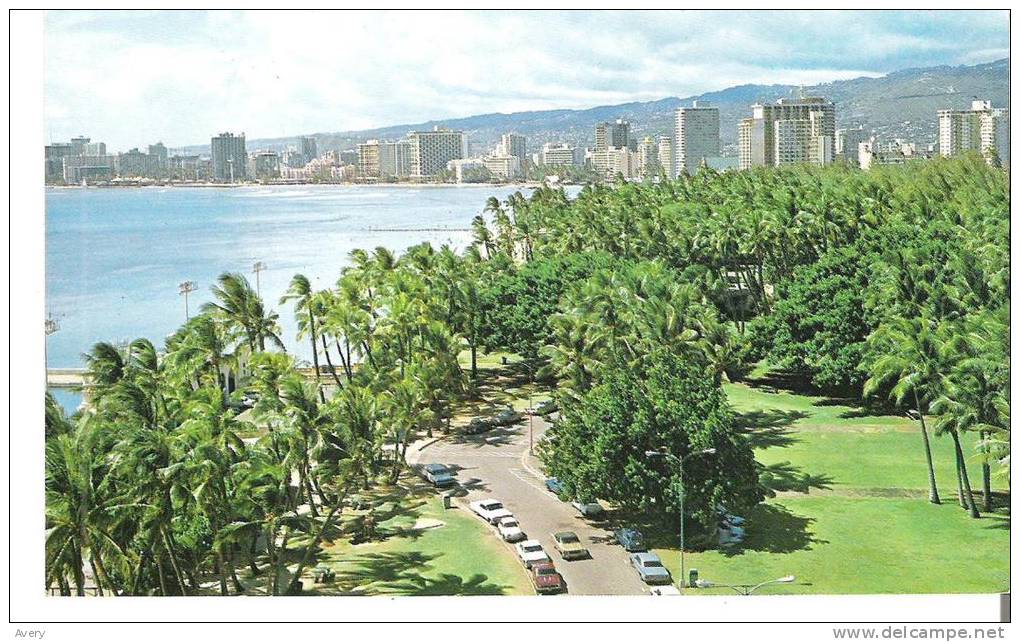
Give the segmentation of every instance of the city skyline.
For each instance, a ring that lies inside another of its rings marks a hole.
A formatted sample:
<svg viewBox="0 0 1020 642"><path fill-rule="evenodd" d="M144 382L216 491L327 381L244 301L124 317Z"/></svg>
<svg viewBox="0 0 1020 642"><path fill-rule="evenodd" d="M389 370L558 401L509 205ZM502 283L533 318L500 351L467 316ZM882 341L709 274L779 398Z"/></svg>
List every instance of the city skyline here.
<svg viewBox="0 0 1020 642"><path fill-rule="evenodd" d="M444 12L434 17L410 13L256 14L229 12L175 12L168 14L71 11L46 15L46 142L67 140L82 133L97 133L113 149L125 150L159 139L171 148L200 144L208 132L236 130L267 137L350 130L483 113L586 107L694 94L746 83L807 84L881 74L903 68L940 64L972 64L1008 57L1008 19L999 12L693 12L619 13ZM607 24L615 25L612 40L591 37ZM436 40L437 28L457 36ZM869 47L850 46L864 36ZM76 65L84 56L95 64ZM811 39L813 49L796 44Z"/></svg>

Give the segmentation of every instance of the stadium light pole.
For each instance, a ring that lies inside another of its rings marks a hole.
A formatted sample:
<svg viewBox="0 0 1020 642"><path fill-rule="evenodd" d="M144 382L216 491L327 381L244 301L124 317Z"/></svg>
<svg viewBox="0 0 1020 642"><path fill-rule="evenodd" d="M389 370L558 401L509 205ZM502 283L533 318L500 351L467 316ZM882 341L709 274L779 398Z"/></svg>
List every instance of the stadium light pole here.
<svg viewBox="0 0 1020 642"><path fill-rule="evenodd" d="M186 321L190 319L190 313L188 299L188 294L195 291L197 287L196 281L185 281L179 284L179 295L184 296L186 315Z"/></svg>

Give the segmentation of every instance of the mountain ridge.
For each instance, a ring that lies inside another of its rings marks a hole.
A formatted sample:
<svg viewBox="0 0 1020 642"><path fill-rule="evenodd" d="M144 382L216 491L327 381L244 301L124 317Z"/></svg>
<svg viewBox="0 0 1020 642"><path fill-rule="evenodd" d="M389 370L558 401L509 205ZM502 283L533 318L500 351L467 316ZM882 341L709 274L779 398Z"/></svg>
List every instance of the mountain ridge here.
<svg viewBox="0 0 1020 642"><path fill-rule="evenodd" d="M466 131L472 154L480 154L492 146L503 132L513 131L528 136L528 151L537 151L543 142L560 141L585 146L592 145L594 123L621 118L631 121L633 135L637 137L672 134L673 110L697 100L707 100L720 109L720 135L725 153L735 154L738 121L749 115L751 103L800 95L822 95L836 103L837 126L862 126L883 138L906 138L922 144L934 142L937 128L936 113L937 109L966 107L974 96L990 101L996 106L1009 107L1009 58L970 65L940 65L896 70L877 77L865 76L807 86L747 83L683 98L672 96L650 101L637 101L579 109L534 110L519 112L495 112L359 130L346 130L273 138L249 139L248 150L263 149L282 150L297 143L301 136L315 136L319 149L349 149L369 138L396 139L413 130L427 130L439 125ZM209 151L207 144L176 148L193 153Z"/></svg>

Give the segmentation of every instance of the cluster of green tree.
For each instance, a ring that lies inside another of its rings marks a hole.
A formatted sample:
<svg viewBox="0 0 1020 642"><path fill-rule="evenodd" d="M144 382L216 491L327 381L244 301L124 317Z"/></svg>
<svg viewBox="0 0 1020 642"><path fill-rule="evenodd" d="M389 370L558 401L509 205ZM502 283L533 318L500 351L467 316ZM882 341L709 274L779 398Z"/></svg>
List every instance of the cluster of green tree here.
<svg viewBox="0 0 1020 642"><path fill-rule="evenodd" d="M637 443L609 469L593 467L604 457L597 444L610 437L626 444L636 434L644 434L642 413L633 408L633 423L605 422L606 386L623 372L644 377L659 350L700 365L696 372L677 369L677 376L738 377L758 359L798 375L817 387L858 396L888 398L918 418L929 469L932 502L938 500L924 416L935 417L935 432L951 437L957 452L957 484L961 504L978 516L959 439L963 431L979 432L985 509L991 508L990 465L1008 477L1008 220L1008 174L975 156L865 172L845 166L788 168L719 173L705 169L692 176L650 184L589 185L571 202L559 191L541 187L528 200L516 194L502 204L490 201L491 229L483 217L475 220L475 246L505 274L489 283L487 346L548 357L547 371L558 378L563 416L544 455L548 466L573 491L628 502L627 471L640 469L639 455L648 442ZM666 442L678 458L689 452L684 439ZM525 289L542 291L544 302L524 293ZM743 480L751 475L739 469L731 473ZM568 442L582 445L577 450L557 445Z"/></svg>
<svg viewBox="0 0 1020 642"><path fill-rule="evenodd" d="M531 370L554 387L561 416L540 451L547 467L578 498L600 497L630 509L675 515L684 496L692 518L711 529L719 503L740 510L763 499L752 450L736 429L722 387L760 359L798 372L817 385L890 398L916 414L929 467L932 501L938 501L926 420L955 443L959 502L978 516L959 435L978 432L987 510L992 464L1008 479L1009 192L1006 173L974 158L863 172L845 167L794 167L719 174L709 169L655 184L586 185L575 200L551 186L489 202L473 223L474 241L462 254L422 243L397 257L385 249L353 252L335 287L317 292L298 274L280 303L293 302L301 339L310 342L316 379L308 381L283 349L275 316L241 275L223 274L213 289L214 300L170 338L161 352L145 339L120 347L100 342L87 354L90 408L68 419L47 396L47 581L65 593L84 592L86 564L100 589L111 594L193 595L206 578L217 578L221 593L246 591L236 569L246 565L275 594L294 593L323 538L338 536L337 519L352 490L398 479L410 441L448 425L452 403L473 393L478 350L509 350L527 358ZM472 356L469 377L462 372L457 355L466 348ZM245 394L258 400L242 418L237 402ZM236 392L226 372L245 374ZM648 458L653 449L672 457Z"/></svg>
<svg viewBox="0 0 1020 642"><path fill-rule="evenodd" d="M413 248L398 260L389 251L356 252L334 288L314 292L307 278L296 274L281 302L293 302L301 338L313 347L315 381L301 374L279 340L277 320L242 275L222 274L212 292L216 298L168 339L163 352L143 338L123 347L99 342L86 354L89 408L68 419L49 394L46 403L46 574L48 583L66 594L84 594L88 567L98 590L108 595L188 595L198 593L203 582L217 577L221 594L250 592L238 575L238 566L250 568L250 580L274 595L294 593L323 539L338 537L338 516L354 490L397 481L410 440L443 425L451 404L468 390L458 359L463 337L477 344L472 324L479 308L471 272L476 261L425 245ZM229 392L238 372L246 373L243 388ZM257 400L248 412L240 402L243 396ZM331 378L330 395L325 394L325 376ZM320 357L328 363L321 375Z"/></svg>
<svg viewBox="0 0 1020 642"><path fill-rule="evenodd" d="M527 180L538 181L543 181L550 177L555 176L563 183L578 184L592 183L599 180L599 175L592 167L584 165L553 165L526 163L525 168L525 175Z"/></svg>

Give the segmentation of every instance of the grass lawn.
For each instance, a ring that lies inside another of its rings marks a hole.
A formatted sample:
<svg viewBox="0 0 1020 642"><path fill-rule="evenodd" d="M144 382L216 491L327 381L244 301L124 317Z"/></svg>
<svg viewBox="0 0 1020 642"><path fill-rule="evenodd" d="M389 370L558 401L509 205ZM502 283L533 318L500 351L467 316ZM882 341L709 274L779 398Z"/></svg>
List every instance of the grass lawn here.
<svg viewBox="0 0 1020 642"><path fill-rule="evenodd" d="M798 579L795 584L764 587L763 594L812 593L988 593L1008 590L1009 556L1009 519L995 516L973 521L954 503L935 506L921 500L803 496L770 500L748 516L748 535L743 552L731 556L718 551L686 554L686 568L697 568L702 579L730 584L751 584L792 574ZM659 552L674 575L679 574L679 552L672 550ZM694 594L733 594L729 588L697 590Z"/></svg>
<svg viewBox="0 0 1020 642"><path fill-rule="evenodd" d="M378 523L378 537L366 543L351 544L349 537L341 537L334 544L324 546L320 561L330 566L336 573L335 585L312 585L310 580L305 582L317 594L337 594L344 593L400 595L528 595L533 593L527 574L512 552L485 525L461 508L443 509L439 496L432 490L419 487L415 490L386 497L383 506L391 517ZM416 529L415 524L424 524L426 520L443 522L438 528Z"/></svg>
<svg viewBox="0 0 1020 642"><path fill-rule="evenodd" d="M748 536L742 549L727 553L716 550L687 554L687 568L697 568L702 579L723 583L749 584L793 574L797 584L766 586L761 593L987 593L1007 590L1009 571L1009 516L1005 508L974 521L957 504L954 457L950 438L931 436L942 506L926 502L927 474L918 424L902 416L878 414L849 402L742 384L726 384L726 393L755 446L757 460L765 466L766 481L778 494L746 515ZM676 548L656 549L675 576L679 577L679 554ZM971 456L967 466L973 489L980 492L980 464ZM964 436L965 453L974 454L975 435ZM729 588L698 590L694 594L733 594ZM994 479L993 489L1008 493L1008 485Z"/></svg>

